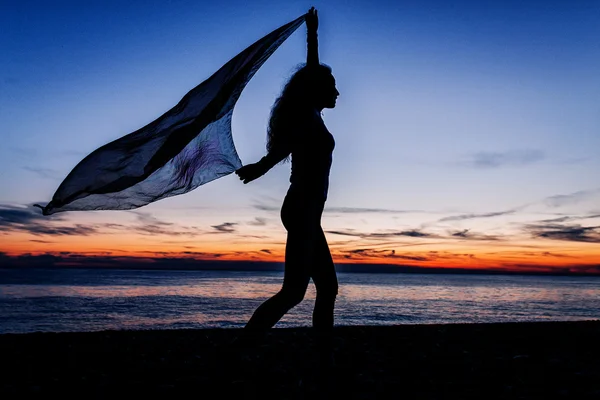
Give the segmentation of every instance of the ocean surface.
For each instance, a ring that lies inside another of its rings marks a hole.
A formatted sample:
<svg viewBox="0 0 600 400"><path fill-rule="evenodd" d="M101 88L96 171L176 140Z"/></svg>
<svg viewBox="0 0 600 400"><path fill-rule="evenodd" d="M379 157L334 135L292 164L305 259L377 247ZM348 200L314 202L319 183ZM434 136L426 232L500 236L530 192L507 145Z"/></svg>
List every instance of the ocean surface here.
<svg viewBox="0 0 600 400"><path fill-rule="evenodd" d="M134 329L232 328L242 328L259 304L280 290L283 272L189 271L158 271L91 269L28 270L0 269L0 333L87 331ZM554 320L559 321L600 319L600 278L586 277L417 274L374 274L338 273L340 287L335 310L335 325L372 325L505 322ZM310 326L316 291L311 282L303 302L283 317L276 327Z"/></svg>

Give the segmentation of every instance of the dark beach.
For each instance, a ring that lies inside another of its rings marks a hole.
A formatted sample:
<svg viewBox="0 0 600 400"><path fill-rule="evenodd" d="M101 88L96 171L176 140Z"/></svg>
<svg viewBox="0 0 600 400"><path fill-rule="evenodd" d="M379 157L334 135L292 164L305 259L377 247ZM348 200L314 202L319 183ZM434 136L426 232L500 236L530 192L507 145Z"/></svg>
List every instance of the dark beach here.
<svg viewBox="0 0 600 400"><path fill-rule="evenodd" d="M422 399L483 398L529 399L555 397L567 399L600 398L600 321L484 324L372 326L335 327L336 365L330 372L330 381L319 379L323 374L316 365L313 334L311 328L273 329L258 348L245 351L228 351L227 344L241 331L236 329L176 330L164 331L109 331L85 333L41 333L0 335L3 370L0 394L2 398L39 398L51 395L85 398L135 397L254 398L296 399L315 397L353 399L389 398Z"/></svg>

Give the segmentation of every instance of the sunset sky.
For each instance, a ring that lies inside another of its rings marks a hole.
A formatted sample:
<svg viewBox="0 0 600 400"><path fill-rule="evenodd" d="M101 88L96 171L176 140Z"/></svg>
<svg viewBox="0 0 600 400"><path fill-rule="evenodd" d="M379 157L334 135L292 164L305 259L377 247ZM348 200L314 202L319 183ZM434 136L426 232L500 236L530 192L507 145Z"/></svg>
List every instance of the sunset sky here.
<svg viewBox="0 0 600 400"><path fill-rule="evenodd" d="M250 44L314 6L320 11L319 44L321 61L332 67L340 94L336 108L324 111L324 121L336 139L329 196L322 222L335 261L434 267L451 267L521 271L600 272L600 1L351 1L137 1L24 1L1 5L0 12L0 133L0 263L52 262L58 264L113 264L134 256L147 263L158 257L208 259L282 261L286 235L278 214L289 183L289 164L280 165L258 180L244 186L233 173L194 190L132 211L65 212L45 218L32 203L47 203L62 180L83 157L104 144L146 125L171 108L189 91ZM233 138L243 163L257 162L265 153L266 126L272 103L297 64L306 61L305 27L301 26L274 54L247 85L233 113Z"/></svg>

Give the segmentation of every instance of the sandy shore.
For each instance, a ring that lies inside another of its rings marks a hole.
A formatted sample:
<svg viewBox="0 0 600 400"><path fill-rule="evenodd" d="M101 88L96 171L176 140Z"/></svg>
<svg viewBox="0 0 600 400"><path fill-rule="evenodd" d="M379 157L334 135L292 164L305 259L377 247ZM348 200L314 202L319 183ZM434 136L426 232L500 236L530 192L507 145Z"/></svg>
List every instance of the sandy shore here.
<svg viewBox="0 0 600 400"><path fill-rule="evenodd" d="M239 397L287 399L315 398L321 392L322 398L359 399L383 398L422 399L498 398L515 399L553 398L576 399L600 399L600 321L584 322L553 322L531 323L336 327L335 351L337 366L332 370L323 371L317 367L312 330L308 328L272 329L260 347L247 351L228 352L227 345L240 331L235 329L180 330L164 331L110 331L87 333L40 333L0 336L3 369L0 393L1 398L38 398L52 394L63 397L96 398L135 396L170 398L174 395L204 399Z"/></svg>

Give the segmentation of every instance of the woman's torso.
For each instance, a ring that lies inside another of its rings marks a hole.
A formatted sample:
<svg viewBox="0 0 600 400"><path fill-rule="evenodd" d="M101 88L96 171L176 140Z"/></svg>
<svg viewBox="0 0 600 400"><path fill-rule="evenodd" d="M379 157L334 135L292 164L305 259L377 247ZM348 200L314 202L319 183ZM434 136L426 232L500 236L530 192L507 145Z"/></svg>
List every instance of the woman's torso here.
<svg viewBox="0 0 600 400"><path fill-rule="evenodd" d="M320 221L328 193L329 181L329 175L332 163L332 155L335 145L334 138L327 129L317 110L303 121L300 128L296 131L299 136L294 142L291 153L292 159L292 164L289 188L282 206L281 213L282 221L287 230L307 230L307 234L314 229L320 226Z"/></svg>
<svg viewBox="0 0 600 400"><path fill-rule="evenodd" d="M292 160L291 164L290 187L288 191L288 195L312 198L316 201L326 201L329 187L329 176L332 163L332 155L336 144L332 134L328 131L318 111L314 109L302 124L302 128L298 129L297 135L299 135L292 148L291 155Z"/></svg>

